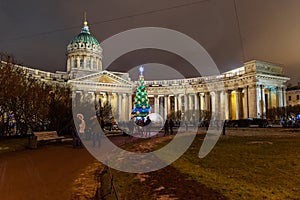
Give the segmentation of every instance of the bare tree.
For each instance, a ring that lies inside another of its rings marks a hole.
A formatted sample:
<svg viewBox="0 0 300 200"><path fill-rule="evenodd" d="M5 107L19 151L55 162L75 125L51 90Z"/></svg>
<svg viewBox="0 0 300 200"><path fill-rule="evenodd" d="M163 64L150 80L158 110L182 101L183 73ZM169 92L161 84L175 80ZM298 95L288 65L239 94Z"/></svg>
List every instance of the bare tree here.
<svg viewBox="0 0 300 200"><path fill-rule="evenodd" d="M0 54L2 59L0 67L1 72L0 81L0 111L3 134L6 129L8 120L7 117L7 113L13 113L17 130L21 134L26 134L30 127L33 131L40 124L50 121L50 124L56 124L51 127L54 130L59 130L66 119L70 120L71 116L71 102L70 89L65 86L53 83L50 84L45 82L40 79L32 77L28 74L24 68L19 67L15 64L12 56L8 56L4 54Z"/></svg>

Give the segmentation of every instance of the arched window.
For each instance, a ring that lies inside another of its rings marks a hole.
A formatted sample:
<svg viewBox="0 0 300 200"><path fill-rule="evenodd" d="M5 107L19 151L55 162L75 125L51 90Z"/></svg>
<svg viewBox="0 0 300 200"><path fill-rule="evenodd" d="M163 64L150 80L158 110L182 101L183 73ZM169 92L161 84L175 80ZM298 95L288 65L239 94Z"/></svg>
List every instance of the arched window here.
<svg viewBox="0 0 300 200"><path fill-rule="evenodd" d="M87 59L86 62L86 67L90 68L90 64L91 64L89 59Z"/></svg>

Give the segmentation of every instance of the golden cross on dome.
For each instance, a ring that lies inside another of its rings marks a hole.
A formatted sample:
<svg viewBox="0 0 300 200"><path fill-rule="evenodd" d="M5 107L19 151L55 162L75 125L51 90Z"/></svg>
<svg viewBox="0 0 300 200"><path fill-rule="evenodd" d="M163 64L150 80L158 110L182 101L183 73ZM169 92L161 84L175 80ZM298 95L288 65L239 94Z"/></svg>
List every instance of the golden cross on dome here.
<svg viewBox="0 0 300 200"><path fill-rule="evenodd" d="M87 26L88 24L86 17L86 12L84 12L84 26Z"/></svg>

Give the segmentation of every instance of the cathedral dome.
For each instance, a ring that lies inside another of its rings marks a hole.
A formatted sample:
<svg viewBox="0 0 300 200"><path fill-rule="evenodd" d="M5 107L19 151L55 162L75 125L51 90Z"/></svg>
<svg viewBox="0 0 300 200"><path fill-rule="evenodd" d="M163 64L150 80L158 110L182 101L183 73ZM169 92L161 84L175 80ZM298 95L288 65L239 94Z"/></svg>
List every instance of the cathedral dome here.
<svg viewBox="0 0 300 200"><path fill-rule="evenodd" d="M82 31L78 35L73 38L69 44L70 45L77 44L81 44L79 43L85 44L84 46L86 47L88 45L100 45L96 38L95 38L91 35L89 31L89 27L88 26L84 26L82 29Z"/></svg>
<svg viewBox="0 0 300 200"><path fill-rule="evenodd" d="M70 73L70 77L74 78L82 75L86 75L90 73L102 70L102 49L99 43L96 38L91 35L86 17L85 15L84 23L80 33L71 40L67 46L67 72Z"/></svg>
<svg viewBox="0 0 300 200"><path fill-rule="evenodd" d="M90 50L94 49L95 50L100 50L100 44L95 37L92 36L89 30L88 24L86 20L84 21L84 25L81 31L78 35L74 37L68 45L68 50L82 49L86 49Z"/></svg>

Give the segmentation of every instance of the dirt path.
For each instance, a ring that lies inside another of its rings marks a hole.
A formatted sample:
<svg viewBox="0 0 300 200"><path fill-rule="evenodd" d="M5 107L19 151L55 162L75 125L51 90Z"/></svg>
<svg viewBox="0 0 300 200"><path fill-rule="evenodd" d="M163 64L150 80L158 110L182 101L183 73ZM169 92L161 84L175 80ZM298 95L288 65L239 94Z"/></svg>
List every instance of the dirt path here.
<svg viewBox="0 0 300 200"><path fill-rule="evenodd" d="M84 148L78 149L73 149L71 145L45 145L35 150L28 150L3 154L0 155L0 200L19 200L23 199L38 200L56 199L58 200L71 199L72 194L71 190L74 179L89 165L96 161L94 159Z"/></svg>

